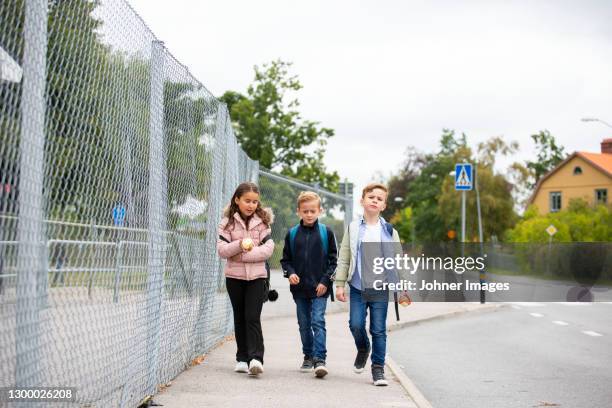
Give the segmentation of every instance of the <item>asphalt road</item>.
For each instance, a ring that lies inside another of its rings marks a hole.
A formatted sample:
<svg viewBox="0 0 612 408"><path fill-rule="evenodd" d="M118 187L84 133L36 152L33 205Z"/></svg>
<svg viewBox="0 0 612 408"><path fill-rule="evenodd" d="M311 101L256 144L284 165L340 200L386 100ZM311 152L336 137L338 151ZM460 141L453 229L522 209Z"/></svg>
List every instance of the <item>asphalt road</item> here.
<svg viewBox="0 0 612 408"><path fill-rule="evenodd" d="M429 322L390 333L388 343L389 353L435 408L464 408L548 407L597 408L612 407L612 303L585 304L581 303L514 303L509 307L496 312Z"/></svg>

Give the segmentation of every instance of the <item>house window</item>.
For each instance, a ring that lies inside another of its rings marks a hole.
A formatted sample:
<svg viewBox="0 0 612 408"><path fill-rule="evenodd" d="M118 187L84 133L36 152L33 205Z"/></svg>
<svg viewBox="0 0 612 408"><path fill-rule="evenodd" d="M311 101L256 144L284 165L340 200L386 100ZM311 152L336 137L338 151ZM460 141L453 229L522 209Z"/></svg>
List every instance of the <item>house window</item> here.
<svg viewBox="0 0 612 408"><path fill-rule="evenodd" d="M551 192L549 198L550 196L550 212L556 212L561 210L561 201L562 199L561 192Z"/></svg>
<svg viewBox="0 0 612 408"><path fill-rule="evenodd" d="M607 204L607 189L596 189L595 192L595 198L596 204Z"/></svg>
<svg viewBox="0 0 612 408"><path fill-rule="evenodd" d="M573 174L576 175L580 175L582 174L582 170L581 167L577 166L576 166L573 171Z"/></svg>

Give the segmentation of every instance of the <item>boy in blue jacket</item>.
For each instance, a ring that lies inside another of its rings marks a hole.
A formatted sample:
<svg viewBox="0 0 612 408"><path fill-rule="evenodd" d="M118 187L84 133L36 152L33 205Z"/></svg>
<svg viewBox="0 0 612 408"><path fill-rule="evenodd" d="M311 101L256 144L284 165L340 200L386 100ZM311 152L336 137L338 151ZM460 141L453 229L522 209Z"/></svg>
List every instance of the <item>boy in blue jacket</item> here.
<svg viewBox="0 0 612 408"><path fill-rule="evenodd" d="M310 372L314 369L316 377L321 378L328 374L325 363L327 351L326 344L325 312L328 297L332 291L332 277L337 265L337 247L335 237L332 230L317 220L322 210L320 196L313 192L307 191L299 194L297 206L297 213L300 219L300 223L289 230L286 235L281 263L285 277L289 278L290 287L295 303L304 359L300 371L305 372Z"/></svg>

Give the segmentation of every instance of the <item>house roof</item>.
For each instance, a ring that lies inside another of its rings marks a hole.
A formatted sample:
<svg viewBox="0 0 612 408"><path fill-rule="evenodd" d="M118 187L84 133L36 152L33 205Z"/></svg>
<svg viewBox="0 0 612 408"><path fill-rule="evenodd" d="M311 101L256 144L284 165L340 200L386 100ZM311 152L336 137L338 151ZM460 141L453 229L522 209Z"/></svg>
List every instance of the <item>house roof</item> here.
<svg viewBox="0 0 612 408"><path fill-rule="evenodd" d="M541 177L537 183L533 193L529 199L529 203L532 204L543 182L549 178L566 164L574 158L579 157L607 176L612 178L612 154L604 153L574 152L545 175Z"/></svg>
<svg viewBox="0 0 612 408"><path fill-rule="evenodd" d="M604 153L577 152L579 156L592 164L600 170L608 174L606 175L612 176L612 154Z"/></svg>

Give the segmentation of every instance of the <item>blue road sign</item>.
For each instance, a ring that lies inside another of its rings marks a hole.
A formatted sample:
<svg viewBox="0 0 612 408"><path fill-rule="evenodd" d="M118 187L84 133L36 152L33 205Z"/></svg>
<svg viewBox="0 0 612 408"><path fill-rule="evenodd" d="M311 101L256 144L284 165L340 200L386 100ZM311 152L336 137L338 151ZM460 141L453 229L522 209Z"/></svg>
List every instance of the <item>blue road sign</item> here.
<svg viewBox="0 0 612 408"><path fill-rule="evenodd" d="M125 222L126 212L125 208L122 204L118 204L113 208L112 213L113 221L115 226L123 226Z"/></svg>
<svg viewBox="0 0 612 408"><path fill-rule="evenodd" d="M467 163L462 163L460 164L456 164L455 169L455 190L462 191L468 190L472 190L473 186L473 172L472 165Z"/></svg>

